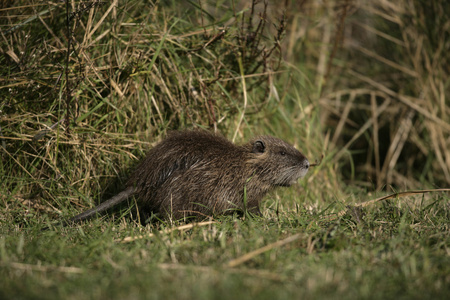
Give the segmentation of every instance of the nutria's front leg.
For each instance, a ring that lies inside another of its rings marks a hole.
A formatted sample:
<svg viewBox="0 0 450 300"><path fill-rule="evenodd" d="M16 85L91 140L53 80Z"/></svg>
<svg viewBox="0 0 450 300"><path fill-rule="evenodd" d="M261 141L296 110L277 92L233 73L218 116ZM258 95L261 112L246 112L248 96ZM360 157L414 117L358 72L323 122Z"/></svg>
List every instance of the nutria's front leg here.
<svg viewBox="0 0 450 300"><path fill-rule="evenodd" d="M261 211L260 210L259 206L255 206L250 208L249 207L248 211L250 214L261 217L262 215Z"/></svg>

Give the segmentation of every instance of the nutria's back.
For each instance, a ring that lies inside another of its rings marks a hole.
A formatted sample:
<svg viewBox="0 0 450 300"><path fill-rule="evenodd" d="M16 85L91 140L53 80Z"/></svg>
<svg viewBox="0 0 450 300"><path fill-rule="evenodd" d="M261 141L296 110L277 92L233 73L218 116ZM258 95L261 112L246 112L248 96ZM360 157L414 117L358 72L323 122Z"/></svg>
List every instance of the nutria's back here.
<svg viewBox="0 0 450 300"><path fill-rule="evenodd" d="M260 136L241 146L235 145L223 137L204 131L189 131L173 132L167 138L150 150L146 157L138 166L127 182L127 187L133 187L135 196L138 202L140 213L148 214L153 213L172 217L176 219L186 216L193 216L211 215L246 208L255 213L259 213L259 205L262 198L268 191L277 186L289 186L305 175L309 167L309 162L301 153L292 146L277 138L269 136Z"/></svg>

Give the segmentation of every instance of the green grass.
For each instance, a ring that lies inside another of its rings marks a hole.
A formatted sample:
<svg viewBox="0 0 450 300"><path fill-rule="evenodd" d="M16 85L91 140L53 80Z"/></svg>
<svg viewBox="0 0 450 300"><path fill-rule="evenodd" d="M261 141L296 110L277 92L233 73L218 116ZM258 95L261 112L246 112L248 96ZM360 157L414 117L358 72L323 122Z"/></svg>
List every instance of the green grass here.
<svg viewBox="0 0 450 300"><path fill-rule="evenodd" d="M428 3L415 0L403 0L387 6L384 0L358 6L358 2L286 1L286 8L273 1L266 10L262 1L253 9L249 1L160 1L154 4L136 0L109 2L70 1L71 54L67 62L66 2L21 0L1 9L0 28L3 38L0 45L0 299L429 299L447 299L450 294L450 205L448 192L422 194L360 204L392 190L446 187L450 182L448 90L448 14L442 12L447 0ZM65 228L50 225L73 216L120 191L129 171L168 130L194 127L215 129L239 143L257 134L271 134L285 139L301 150L313 163L323 155L321 165L314 167L297 185L268 194L262 208L263 218L229 216L216 219L212 224L186 229L176 229L186 224L163 222L142 227L136 223L126 205L102 218Z"/></svg>
<svg viewBox="0 0 450 300"><path fill-rule="evenodd" d="M450 291L450 242L448 197L435 195L432 202L417 199L397 200L374 204L355 215L350 213L334 220L323 205L313 210L296 212L293 203L291 209L286 204L278 215L270 207L272 200L267 200L263 218L247 219L224 217L212 224L185 230L166 232L164 223L144 228L125 219L113 221L109 218L93 220L84 225L39 232L43 218L39 218L27 228L20 228L12 224L2 227L0 246L1 299L157 299L165 298L180 299L280 299L334 299L338 298L355 299L446 299ZM254 255L233 267L229 266L230 261L256 250L294 235L293 241ZM123 238L147 234L152 232L156 235L122 243Z"/></svg>

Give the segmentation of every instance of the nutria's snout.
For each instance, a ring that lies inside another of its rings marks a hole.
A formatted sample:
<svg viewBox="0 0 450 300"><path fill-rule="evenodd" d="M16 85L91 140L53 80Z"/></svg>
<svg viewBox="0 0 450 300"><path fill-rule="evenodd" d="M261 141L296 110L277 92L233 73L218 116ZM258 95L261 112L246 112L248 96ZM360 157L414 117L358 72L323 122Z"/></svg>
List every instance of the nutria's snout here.
<svg viewBox="0 0 450 300"><path fill-rule="evenodd" d="M305 158L303 165L303 166L307 171L309 169L310 165L309 161Z"/></svg>
<svg viewBox="0 0 450 300"><path fill-rule="evenodd" d="M309 169L310 165L309 161L305 158L304 159L301 164L300 169L299 175L297 179L300 178L304 177L307 173Z"/></svg>
<svg viewBox="0 0 450 300"><path fill-rule="evenodd" d="M308 160L306 159L305 158L304 167L307 173L308 169L309 171L310 164Z"/></svg>

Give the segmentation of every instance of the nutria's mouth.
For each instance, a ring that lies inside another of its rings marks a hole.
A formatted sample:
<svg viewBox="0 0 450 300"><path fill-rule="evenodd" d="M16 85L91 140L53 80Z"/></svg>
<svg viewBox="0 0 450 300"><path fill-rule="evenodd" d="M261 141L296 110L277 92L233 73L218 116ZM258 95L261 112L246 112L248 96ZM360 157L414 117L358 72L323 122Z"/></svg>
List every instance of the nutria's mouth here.
<svg viewBox="0 0 450 300"><path fill-rule="evenodd" d="M306 158L304 162L303 161L303 166L301 170L297 175L299 175L297 177L289 182L282 182L277 184L277 186L285 187L289 187L297 183L299 179L304 177L308 172L309 168L312 167L319 166L321 163L323 159L324 155L322 153L320 160L316 160L315 163L309 163L309 162Z"/></svg>
<svg viewBox="0 0 450 300"><path fill-rule="evenodd" d="M296 179L295 180L296 183L297 179L304 177L307 173L309 169L309 164L308 162L308 167L303 168L300 172L299 171L298 178Z"/></svg>
<svg viewBox="0 0 450 300"><path fill-rule="evenodd" d="M284 187L289 187L297 183L299 179L304 177L307 173L309 169L310 168L304 167L306 168L302 168L300 171L296 170L292 170L293 172L284 178L276 184L274 185Z"/></svg>

